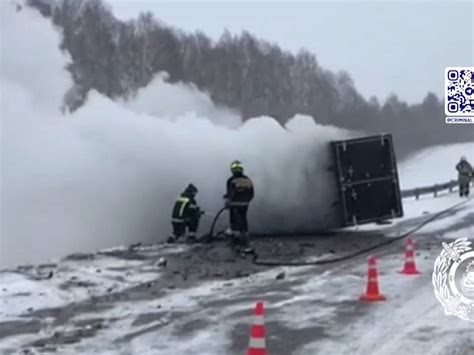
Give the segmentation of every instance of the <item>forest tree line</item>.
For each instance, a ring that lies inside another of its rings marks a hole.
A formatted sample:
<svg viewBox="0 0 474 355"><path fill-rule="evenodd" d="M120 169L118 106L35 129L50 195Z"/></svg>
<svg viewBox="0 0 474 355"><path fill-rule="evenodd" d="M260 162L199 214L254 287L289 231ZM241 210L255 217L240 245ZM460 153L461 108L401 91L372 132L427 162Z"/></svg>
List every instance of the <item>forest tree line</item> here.
<svg viewBox="0 0 474 355"><path fill-rule="evenodd" d="M137 19L124 22L115 18L109 6L101 0L29 0L29 4L51 19L63 32L62 49L70 53L72 61L68 68L76 85L68 96L68 105L72 111L83 104L90 89L94 89L111 98L129 98L136 94L137 90L147 85L158 72L167 72L169 83L179 82L190 83L209 94L215 104L222 105L238 110L243 119L264 115L272 116L282 124L298 113L312 116L318 123L329 124L373 134L384 132L393 133L398 155L403 156L418 149L431 145L472 140L472 131L456 125L445 125L443 100L429 92L421 103L409 105L392 95L382 104L375 96L366 101L355 87L350 75L343 71L335 73L320 67L314 54L304 49L296 54L283 50L279 46L257 38L247 31L235 36L226 30L217 42L200 32L187 33L163 24L150 13L141 13Z"/></svg>

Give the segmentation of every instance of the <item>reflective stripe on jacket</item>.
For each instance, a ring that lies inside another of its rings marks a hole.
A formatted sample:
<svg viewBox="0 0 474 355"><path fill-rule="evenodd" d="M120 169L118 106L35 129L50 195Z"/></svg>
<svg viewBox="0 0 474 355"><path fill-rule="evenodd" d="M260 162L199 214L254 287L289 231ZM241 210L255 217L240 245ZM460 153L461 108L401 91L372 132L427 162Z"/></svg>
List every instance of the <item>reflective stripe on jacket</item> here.
<svg viewBox="0 0 474 355"><path fill-rule="evenodd" d="M186 195L181 195L176 201L172 213L172 223L180 223L197 218L199 218L200 214L200 210L194 198L185 196Z"/></svg>

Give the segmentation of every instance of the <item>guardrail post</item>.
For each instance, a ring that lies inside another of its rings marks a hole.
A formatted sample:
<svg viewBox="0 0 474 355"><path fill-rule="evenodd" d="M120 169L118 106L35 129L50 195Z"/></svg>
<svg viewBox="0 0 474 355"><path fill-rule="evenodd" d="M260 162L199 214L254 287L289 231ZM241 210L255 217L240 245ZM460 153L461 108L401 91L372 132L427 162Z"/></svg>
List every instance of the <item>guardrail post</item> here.
<svg viewBox="0 0 474 355"><path fill-rule="evenodd" d="M434 197L437 197L437 191L438 193L437 185L434 185Z"/></svg>
<svg viewBox="0 0 474 355"><path fill-rule="evenodd" d="M419 198L419 193L418 189L415 189L415 197L417 201Z"/></svg>

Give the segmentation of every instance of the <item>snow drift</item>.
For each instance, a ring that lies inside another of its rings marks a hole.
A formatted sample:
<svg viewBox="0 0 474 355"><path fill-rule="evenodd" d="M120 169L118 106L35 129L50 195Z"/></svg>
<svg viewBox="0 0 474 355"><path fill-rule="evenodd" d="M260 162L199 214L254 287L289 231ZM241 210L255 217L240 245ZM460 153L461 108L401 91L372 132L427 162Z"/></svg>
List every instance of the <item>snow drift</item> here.
<svg viewBox="0 0 474 355"><path fill-rule="evenodd" d="M406 189L431 185L457 179L457 172L454 167L459 161L461 156L465 156L471 163L474 163L474 142L469 143L462 143L447 145L441 145L427 148L410 156L400 164L400 183L402 188Z"/></svg>
<svg viewBox="0 0 474 355"><path fill-rule="evenodd" d="M27 7L18 12L11 3L2 2L2 63L1 67L2 131L2 190L0 266L38 261L76 251L96 249L131 242L161 240L169 233L170 208L175 198L190 181L199 187L198 201L207 211L216 212L220 207L231 160L240 159L255 183L256 198L250 210L250 221L253 231L273 231L323 227L331 224L334 218L330 205L334 199L332 178L327 171L329 151L327 145L330 140L347 138L348 133L335 128L318 126L310 117L297 116L283 128L272 118L262 117L240 124L238 116L224 108L216 108L205 94L184 84L170 85L160 76L131 103L114 102L96 92L91 92L85 105L73 114L61 114L63 98L73 84L69 74L64 68L70 57L59 50L60 34L38 13ZM207 230L211 220L203 220L202 233Z"/></svg>

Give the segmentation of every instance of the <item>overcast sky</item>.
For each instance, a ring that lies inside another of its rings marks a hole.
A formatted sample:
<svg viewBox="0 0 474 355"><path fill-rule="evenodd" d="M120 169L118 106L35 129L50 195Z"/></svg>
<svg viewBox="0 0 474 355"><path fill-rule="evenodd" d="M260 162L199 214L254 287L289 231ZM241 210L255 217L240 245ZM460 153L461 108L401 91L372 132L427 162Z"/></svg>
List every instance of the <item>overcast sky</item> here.
<svg viewBox="0 0 474 355"><path fill-rule="evenodd" d="M228 1L214 2L168 2L148 0L105 0L111 3L116 16L122 19L134 18L142 11L151 11L159 20L186 31L202 31L217 40L226 27L234 34L246 30L259 37L278 44L283 48L296 53L303 46L315 54L321 66L335 71L346 70L351 74L359 91L367 98L375 94L382 101L391 93L395 93L402 99L412 103L421 100L429 90L441 96L444 92L444 67L449 66L474 66L474 1L457 2L453 1L434 2L404 1L391 2L379 1L285 2L232 2Z"/></svg>

